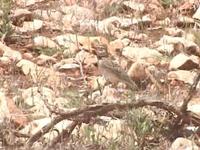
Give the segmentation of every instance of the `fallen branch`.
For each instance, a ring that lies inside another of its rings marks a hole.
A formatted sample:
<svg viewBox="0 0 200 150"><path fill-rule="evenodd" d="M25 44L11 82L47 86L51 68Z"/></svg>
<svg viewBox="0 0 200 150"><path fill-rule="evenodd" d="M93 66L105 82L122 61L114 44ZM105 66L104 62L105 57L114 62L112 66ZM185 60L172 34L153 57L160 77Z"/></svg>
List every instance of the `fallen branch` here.
<svg viewBox="0 0 200 150"><path fill-rule="evenodd" d="M71 123L70 126L67 127L67 129L63 129L63 130L57 137L52 140L50 144L49 144L47 149L55 148L53 147L57 144L56 143L63 141L67 141L69 138L74 129L79 123L80 122L75 121Z"/></svg>
<svg viewBox="0 0 200 150"><path fill-rule="evenodd" d="M195 79L195 80L189 91L188 95L185 100L184 100L182 105L181 108L181 112L183 113L187 112L187 108L188 104L194 95L194 94L196 90L197 84L199 83L200 79L200 72Z"/></svg>
<svg viewBox="0 0 200 150"><path fill-rule="evenodd" d="M52 121L52 122L43 127L43 128L30 137L28 141L27 142L27 146L30 147L34 144L33 143L37 141L40 137L46 133L51 129L58 123L66 119L71 120L77 123L77 122L82 123L89 123L92 118L99 116L105 115L110 112L115 110L126 111L124 110L129 110L135 108L147 106L153 106L157 107L177 116L177 120L176 120L175 124L179 124L181 120L183 124L184 123L191 123L191 122L195 125L200 126L200 116L191 112L187 111L187 106L193 95L197 85L200 79L200 74L199 74L196 79L189 92L187 97L184 101L182 106L177 108L173 106L168 103L159 101L139 100L136 102L124 104L117 103L113 104L114 103L108 103L97 105L93 105L87 106L84 108L78 108L67 112L54 106L50 106L45 100L45 103L48 109L53 113L57 115ZM65 129L61 135L66 133L67 132ZM59 137L54 141L54 142L58 141ZM76 124L73 125L76 126Z"/></svg>
<svg viewBox="0 0 200 150"><path fill-rule="evenodd" d="M98 105L91 105L84 108L81 108L73 110L69 112L60 111L56 111L51 109L51 106L48 106L48 107L52 113L53 112L58 115L52 120L52 122L43 127L43 128L30 137L30 138L27 142L27 147L31 147L33 144L35 142L43 135L49 131L51 129L58 123L66 119L80 122L87 123L89 122L92 117L96 117L99 116L104 115L111 111L118 110L122 111L129 110L135 108L147 106L155 106L158 108L163 109L171 113L173 113L180 116L181 115L180 111L171 105L168 104L163 102L157 101L150 101L144 100L140 100L138 101L133 103L121 104L109 104L109 103Z"/></svg>

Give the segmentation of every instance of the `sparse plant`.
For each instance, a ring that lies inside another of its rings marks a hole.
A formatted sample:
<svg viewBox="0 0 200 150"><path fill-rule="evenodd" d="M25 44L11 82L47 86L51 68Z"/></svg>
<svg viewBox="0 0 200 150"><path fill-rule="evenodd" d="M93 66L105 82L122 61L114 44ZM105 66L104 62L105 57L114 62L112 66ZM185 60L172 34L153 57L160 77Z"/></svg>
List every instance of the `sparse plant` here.
<svg viewBox="0 0 200 150"><path fill-rule="evenodd" d="M13 30L11 24L10 15L9 17L10 13L12 4L12 0L0 0L0 36L3 41L5 38L10 36L13 32Z"/></svg>
<svg viewBox="0 0 200 150"><path fill-rule="evenodd" d="M51 48L46 47L48 48L36 47L35 47L34 51L39 54L42 54L46 55L51 56L58 52L62 52L61 53L65 50L61 49Z"/></svg>
<svg viewBox="0 0 200 150"><path fill-rule="evenodd" d="M173 4L174 2L174 0L161 0L161 2L162 6L166 8Z"/></svg>

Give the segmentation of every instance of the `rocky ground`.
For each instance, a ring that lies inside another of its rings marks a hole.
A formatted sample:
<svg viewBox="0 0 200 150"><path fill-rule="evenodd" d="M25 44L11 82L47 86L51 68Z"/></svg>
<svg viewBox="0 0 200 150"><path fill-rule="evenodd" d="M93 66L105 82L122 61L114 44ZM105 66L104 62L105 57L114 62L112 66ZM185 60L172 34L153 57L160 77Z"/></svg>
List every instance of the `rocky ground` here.
<svg viewBox="0 0 200 150"><path fill-rule="evenodd" d="M126 0L56 0L0 0L0 88L0 148L5 149L84 149L88 150L105 149L126 149L185 150L198 150L200 145L200 74L199 70L200 58L200 33L199 29L200 9L199 0ZM109 57L119 65L137 85L137 90L131 90L122 82L115 84L108 82L98 69L98 58L95 52L100 45L108 51Z"/></svg>

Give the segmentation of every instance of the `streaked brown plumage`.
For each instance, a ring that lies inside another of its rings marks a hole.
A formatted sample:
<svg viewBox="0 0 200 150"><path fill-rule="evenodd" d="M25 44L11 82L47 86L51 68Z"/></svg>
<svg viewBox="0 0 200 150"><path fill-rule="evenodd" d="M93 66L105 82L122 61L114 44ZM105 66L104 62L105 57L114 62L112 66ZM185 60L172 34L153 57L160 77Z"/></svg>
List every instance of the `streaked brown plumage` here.
<svg viewBox="0 0 200 150"><path fill-rule="evenodd" d="M138 89L136 84L135 83L127 74L120 66L120 65L112 60L113 59L108 58L108 54L107 49L105 46L100 45L100 46L97 47L97 45L95 48L97 56L99 60L98 61L98 67L100 72L106 79L107 80L114 84L121 82L125 84L131 89L133 90L137 90Z"/></svg>

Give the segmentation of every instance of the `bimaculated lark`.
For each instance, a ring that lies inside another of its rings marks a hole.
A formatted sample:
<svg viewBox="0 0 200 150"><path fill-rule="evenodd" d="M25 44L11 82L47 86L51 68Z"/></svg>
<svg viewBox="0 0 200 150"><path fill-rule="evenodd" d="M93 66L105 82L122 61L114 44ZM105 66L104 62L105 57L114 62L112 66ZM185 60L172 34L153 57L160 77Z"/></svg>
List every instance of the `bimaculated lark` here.
<svg viewBox="0 0 200 150"><path fill-rule="evenodd" d="M107 46L105 45L101 45L97 43L96 42L94 46L94 43L92 46L95 50L95 52L98 58L98 68L100 72L105 78L105 79L114 84L121 82L125 84L132 90L137 90L138 88L134 81L130 78L126 72L120 67L120 65L110 58L107 56L109 56L107 50Z"/></svg>

